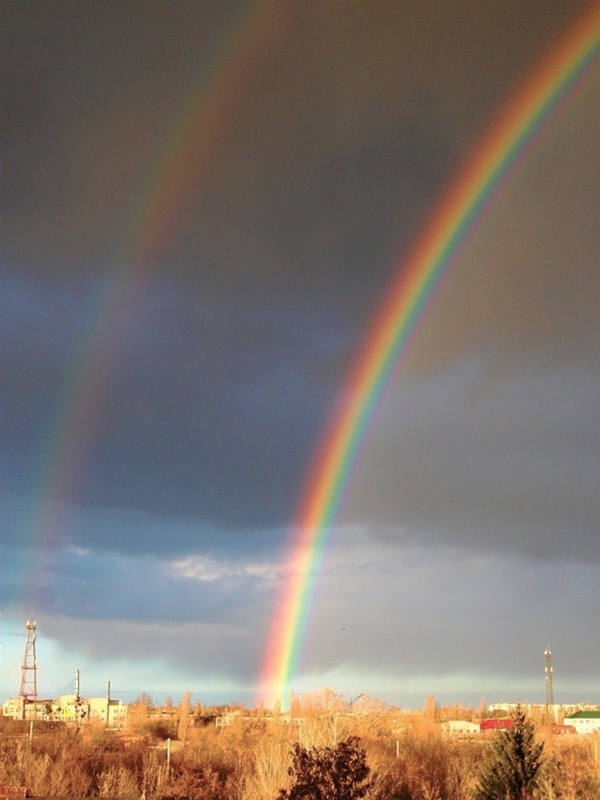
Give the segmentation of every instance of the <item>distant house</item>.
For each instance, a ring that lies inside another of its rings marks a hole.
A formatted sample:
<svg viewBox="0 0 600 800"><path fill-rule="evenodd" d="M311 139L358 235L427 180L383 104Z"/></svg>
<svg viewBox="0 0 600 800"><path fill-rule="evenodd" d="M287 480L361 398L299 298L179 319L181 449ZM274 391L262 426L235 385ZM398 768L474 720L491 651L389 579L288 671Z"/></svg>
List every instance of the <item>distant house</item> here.
<svg viewBox="0 0 600 800"><path fill-rule="evenodd" d="M501 730L506 730L512 728L513 724L513 719L510 717L506 717L502 718L492 718L481 720L480 727L481 732Z"/></svg>
<svg viewBox="0 0 600 800"><path fill-rule="evenodd" d="M600 711L584 710L573 713L565 717L564 723L574 728L577 733L583 734L592 733L600 730Z"/></svg>
<svg viewBox="0 0 600 800"><path fill-rule="evenodd" d="M550 727L551 733L555 735L565 735L576 734L577 732L574 726L566 724L561 724L553 723Z"/></svg>
<svg viewBox="0 0 600 800"><path fill-rule="evenodd" d="M441 723L441 728L443 732L449 736L458 737L464 737L476 735L480 733L480 725L474 722L463 720L449 720Z"/></svg>
<svg viewBox="0 0 600 800"><path fill-rule="evenodd" d="M10 698L3 703L2 714L4 717L8 717L16 719L24 719L24 698L20 697Z"/></svg>
<svg viewBox="0 0 600 800"><path fill-rule="evenodd" d="M236 720L240 718L241 715L239 711L235 710L216 717L215 719L215 723L217 727L225 727L232 726Z"/></svg>

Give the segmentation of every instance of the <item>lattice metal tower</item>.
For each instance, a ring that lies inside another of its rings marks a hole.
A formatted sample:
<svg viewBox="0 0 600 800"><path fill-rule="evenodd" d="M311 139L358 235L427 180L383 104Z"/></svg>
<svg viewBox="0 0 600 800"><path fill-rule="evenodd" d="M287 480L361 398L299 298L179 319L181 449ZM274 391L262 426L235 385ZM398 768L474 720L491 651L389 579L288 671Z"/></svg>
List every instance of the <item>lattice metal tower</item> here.
<svg viewBox="0 0 600 800"><path fill-rule="evenodd" d="M553 706L554 704L553 689L553 678L552 655L549 645L544 652L546 661L545 672L546 696L546 707Z"/></svg>
<svg viewBox="0 0 600 800"><path fill-rule="evenodd" d="M31 701L37 699L37 663L35 646L37 625L36 620L27 620L26 625L26 639L24 657L21 667L21 682L19 696Z"/></svg>

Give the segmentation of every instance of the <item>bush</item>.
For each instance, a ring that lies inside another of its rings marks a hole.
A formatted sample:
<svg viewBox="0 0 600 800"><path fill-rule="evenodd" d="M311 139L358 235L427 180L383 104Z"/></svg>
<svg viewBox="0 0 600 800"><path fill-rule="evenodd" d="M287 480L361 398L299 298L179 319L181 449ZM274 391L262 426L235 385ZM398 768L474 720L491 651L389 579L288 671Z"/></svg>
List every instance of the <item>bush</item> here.
<svg viewBox="0 0 600 800"><path fill-rule="evenodd" d="M292 755L292 765L288 772L294 780L290 789L280 789L278 800L359 800L364 797L369 787L368 778L370 771L366 761L366 753L360 746L360 738L351 736L335 746L307 749L296 743Z"/></svg>

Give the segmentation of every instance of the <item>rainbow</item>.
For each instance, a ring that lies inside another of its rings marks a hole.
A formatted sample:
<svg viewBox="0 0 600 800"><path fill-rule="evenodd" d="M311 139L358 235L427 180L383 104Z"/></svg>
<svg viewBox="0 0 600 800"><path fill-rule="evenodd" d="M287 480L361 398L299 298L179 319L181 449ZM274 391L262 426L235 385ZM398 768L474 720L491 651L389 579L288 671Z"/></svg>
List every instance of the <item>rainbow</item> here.
<svg viewBox="0 0 600 800"><path fill-rule="evenodd" d="M356 358L315 458L297 515L288 567L289 576L278 603L266 649L258 701L271 706L286 701L305 632L310 602L327 538L374 410L394 368L406 353L415 328L443 274L457 259L458 254L482 213L540 138L545 128L590 75L600 59L600 3L594 2L498 116L479 146L441 201L406 260L402 262Z"/></svg>
<svg viewBox="0 0 600 800"><path fill-rule="evenodd" d="M69 505L82 489L89 452L102 427L106 396L122 355L124 332L141 288L183 220L186 196L200 186L218 146L219 135L225 129L244 84L246 65L278 32L282 17L277 8L264 0L253 0L238 5L234 11L224 15L210 53L201 53L198 66L185 93L175 103L171 117L165 121L154 151L137 183L118 241L112 266L101 290L88 310L86 324L64 377L62 392L56 404L33 482L33 500L21 522L24 542L33 539L34 558L28 563L24 583L25 602L48 608L51 599L38 593L46 566L47 552L60 547L68 527Z"/></svg>

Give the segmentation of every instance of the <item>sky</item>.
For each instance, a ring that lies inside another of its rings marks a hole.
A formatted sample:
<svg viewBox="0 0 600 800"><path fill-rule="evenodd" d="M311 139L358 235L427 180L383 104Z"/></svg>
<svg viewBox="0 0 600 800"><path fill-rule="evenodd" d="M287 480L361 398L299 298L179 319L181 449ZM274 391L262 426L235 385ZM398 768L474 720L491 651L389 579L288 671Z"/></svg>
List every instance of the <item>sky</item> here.
<svg viewBox="0 0 600 800"><path fill-rule="evenodd" d="M276 611L287 581L298 510L319 447L364 337L418 234L502 107L590 4L576 0L457 0L453 2L236 2L108 0L95 3L0 1L0 564L0 696L18 693L27 618L37 619L38 693L44 697L70 691L79 668L82 694L99 693L110 679L113 696L131 699L143 691L157 699L189 690L202 702L253 701ZM600 269L600 150L600 71L598 65L547 127L491 204L429 301L404 359L376 407L329 534L291 687L298 695L331 686L348 700L362 693L405 706L420 707L431 693L441 702L544 701L544 649L552 648L556 702L600 702L600 643L594 624L600 604Z"/></svg>

